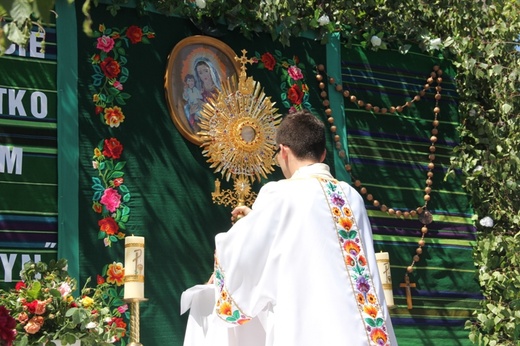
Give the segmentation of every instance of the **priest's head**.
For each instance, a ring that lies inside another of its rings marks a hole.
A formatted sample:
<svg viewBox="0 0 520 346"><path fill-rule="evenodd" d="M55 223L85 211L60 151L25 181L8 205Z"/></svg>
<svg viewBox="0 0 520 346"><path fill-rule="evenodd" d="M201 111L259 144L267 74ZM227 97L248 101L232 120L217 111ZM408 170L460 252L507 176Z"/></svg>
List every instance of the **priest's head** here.
<svg viewBox="0 0 520 346"><path fill-rule="evenodd" d="M298 168L311 164L323 162L326 155L326 147L325 126L322 121L315 116L308 110L302 110L296 112L290 113L285 116L277 129L275 140L278 146L276 160L280 166L285 177L289 179Z"/></svg>

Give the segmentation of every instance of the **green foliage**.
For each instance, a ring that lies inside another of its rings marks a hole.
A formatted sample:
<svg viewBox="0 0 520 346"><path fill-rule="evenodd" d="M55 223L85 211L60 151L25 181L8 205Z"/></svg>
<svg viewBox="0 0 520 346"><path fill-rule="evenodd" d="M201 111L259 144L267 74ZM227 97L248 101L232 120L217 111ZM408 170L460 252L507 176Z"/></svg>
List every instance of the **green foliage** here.
<svg viewBox="0 0 520 346"><path fill-rule="evenodd" d="M7 16L8 20L4 24L1 20L2 27L0 27L0 55L4 54L5 50L13 43L23 46L28 42L33 25L38 26L41 34L46 32L40 24L41 22L46 23L50 23L50 16L53 15L52 10L54 6L54 0L41 0L37 1L29 0L0 0L0 19Z"/></svg>

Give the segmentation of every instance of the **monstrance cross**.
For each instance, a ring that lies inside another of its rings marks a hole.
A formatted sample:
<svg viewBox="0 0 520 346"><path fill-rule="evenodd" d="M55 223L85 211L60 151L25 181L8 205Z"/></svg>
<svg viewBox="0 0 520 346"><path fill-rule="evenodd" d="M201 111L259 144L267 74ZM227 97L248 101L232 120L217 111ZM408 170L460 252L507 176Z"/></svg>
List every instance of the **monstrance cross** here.
<svg viewBox="0 0 520 346"><path fill-rule="evenodd" d="M411 288L415 288L416 286L416 284L415 283L411 283L409 277L407 273L405 276L405 282L400 284L401 289L402 288L405 288L407 304L407 307L409 310L413 308L412 301Z"/></svg>

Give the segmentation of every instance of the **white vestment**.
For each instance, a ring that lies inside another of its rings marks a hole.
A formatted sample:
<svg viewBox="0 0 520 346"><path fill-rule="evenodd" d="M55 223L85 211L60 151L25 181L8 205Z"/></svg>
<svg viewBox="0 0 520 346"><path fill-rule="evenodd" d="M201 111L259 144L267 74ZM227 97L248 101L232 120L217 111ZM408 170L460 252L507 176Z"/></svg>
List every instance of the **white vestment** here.
<svg viewBox="0 0 520 346"><path fill-rule="evenodd" d="M184 346L228 345L247 346L257 345L276 346L363 346L379 344L383 340L386 345L397 345L378 271L373 246L372 233L362 197L347 183L340 182L332 185L332 190L327 190L326 181L334 181L326 164L314 164L299 169L291 178L267 183L260 191L250 213L238 221L228 232L219 234L215 237L217 265L215 289L208 285L198 285L184 292L181 301L181 314L191 307ZM354 225L346 225L351 240L339 239L336 213L341 212L331 202L334 198L347 201L341 209L351 214ZM362 267L366 268L362 275L355 271ZM360 276L370 277L367 280L358 280ZM337 196L334 187L339 188Z"/></svg>

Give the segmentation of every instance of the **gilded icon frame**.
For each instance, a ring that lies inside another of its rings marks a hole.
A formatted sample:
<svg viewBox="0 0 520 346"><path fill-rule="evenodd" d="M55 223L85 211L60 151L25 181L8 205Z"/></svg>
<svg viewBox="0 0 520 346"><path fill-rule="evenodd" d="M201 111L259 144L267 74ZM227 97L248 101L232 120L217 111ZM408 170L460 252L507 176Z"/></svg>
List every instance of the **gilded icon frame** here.
<svg viewBox="0 0 520 346"><path fill-rule="evenodd" d="M234 76L238 77L240 70L240 64L235 59L236 53L222 41L208 36L197 35L183 39L176 44L169 55L165 76L165 94L171 118L174 124L182 135L191 142L198 145L203 144L202 137L197 133L201 130L198 124L198 115L209 98L213 98L226 80Z"/></svg>

